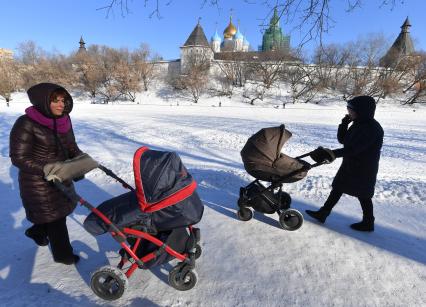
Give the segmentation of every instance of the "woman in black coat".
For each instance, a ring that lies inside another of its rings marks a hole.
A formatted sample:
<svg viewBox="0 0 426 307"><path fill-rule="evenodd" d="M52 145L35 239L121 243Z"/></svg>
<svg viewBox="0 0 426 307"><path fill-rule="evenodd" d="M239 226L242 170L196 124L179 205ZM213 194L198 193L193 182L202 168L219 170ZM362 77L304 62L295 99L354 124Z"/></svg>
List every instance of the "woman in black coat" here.
<svg viewBox="0 0 426 307"><path fill-rule="evenodd" d="M331 211L342 195L344 193L358 198L360 202L363 212L363 217L362 221L351 225L351 228L361 231L374 231L374 220L372 198L374 194L374 190L378 171L381 148L383 143L384 132L381 126L374 118L376 104L374 98L367 96L358 96L348 101L347 105L348 113L343 119L338 128L337 139L344 147L340 149L333 150L336 157L343 157L342 163L332 183L332 190L326 202L318 211L306 210L307 214L321 222L323 224ZM318 162L322 162L324 156L321 151L317 151L311 157ZM352 121L352 126L348 126Z"/></svg>
<svg viewBox="0 0 426 307"><path fill-rule="evenodd" d="M70 242L66 222L67 215L71 214L76 207L76 203L72 202L49 182L44 179L46 173L54 164L82 154L76 143L69 115L73 106L73 101L69 93L61 86L49 83L41 83L30 88L27 92L33 106L26 109L25 114L17 119L10 133L10 155L12 162L19 170L19 182L20 192L27 219L35 225L26 230L25 234L34 240L38 245L43 246L50 244L54 260L66 264L72 264L80 260L78 256L73 254L73 250Z"/></svg>

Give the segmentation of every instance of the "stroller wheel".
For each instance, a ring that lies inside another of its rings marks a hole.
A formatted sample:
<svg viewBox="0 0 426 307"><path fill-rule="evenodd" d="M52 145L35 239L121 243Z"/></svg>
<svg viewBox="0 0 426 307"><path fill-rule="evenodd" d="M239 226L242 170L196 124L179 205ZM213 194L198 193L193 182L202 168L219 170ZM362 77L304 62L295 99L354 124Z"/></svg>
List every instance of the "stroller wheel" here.
<svg viewBox="0 0 426 307"><path fill-rule="evenodd" d="M96 295L105 300L109 300L110 301L118 299L123 295L126 290L128 286L128 280L125 274L119 269L115 267L111 266L104 266L95 271L92 275L91 280L91 288Z"/></svg>
<svg viewBox="0 0 426 307"><path fill-rule="evenodd" d="M170 285L174 288L180 291L186 291L191 289L196 285L197 281L197 275L195 271L190 270L186 270L183 266L179 265L176 266L176 267L172 269L169 273L168 280Z"/></svg>
<svg viewBox="0 0 426 307"><path fill-rule="evenodd" d="M253 218L253 213L250 209L246 208L240 208L237 212L237 217L242 221L247 221Z"/></svg>
<svg viewBox="0 0 426 307"><path fill-rule="evenodd" d="M302 226L303 222L303 216L298 210L294 209L287 209L280 214L279 218L279 222L281 226L284 230L293 231L298 229Z"/></svg>
<svg viewBox="0 0 426 307"><path fill-rule="evenodd" d="M196 244L195 247L195 259L197 259L201 256L202 252L202 249L200 245L198 244Z"/></svg>

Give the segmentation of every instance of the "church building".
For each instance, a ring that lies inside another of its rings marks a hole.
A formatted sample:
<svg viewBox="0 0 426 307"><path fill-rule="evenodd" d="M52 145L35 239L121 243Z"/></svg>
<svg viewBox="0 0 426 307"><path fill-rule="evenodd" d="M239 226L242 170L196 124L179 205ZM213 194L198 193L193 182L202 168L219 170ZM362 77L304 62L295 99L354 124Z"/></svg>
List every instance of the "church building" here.
<svg viewBox="0 0 426 307"><path fill-rule="evenodd" d="M265 32L263 36L262 44L259 48L259 51L282 51L289 54L290 48L290 36L283 35L282 30L279 24L280 17L279 19L277 8L275 8L274 11L273 16L270 21L269 27Z"/></svg>
<svg viewBox="0 0 426 307"><path fill-rule="evenodd" d="M213 52L217 53L222 52L245 52L249 51L250 45L248 41L244 35L240 32L240 27L236 28L232 21L232 17L231 15L230 20L228 25L223 32L223 42L217 32L217 29L211 40L211 45Z"/></svg>
<svg viewBox="0 0 426 307"><path fill-rule="evenodd" d="M203 54L204 57L210 60L214 63L216 61L257 61L264 62L275 61L300 62L300 60L290 54L289 44L290 40L290 36L284 36L279 25L279 17L276 9L268 27L263 36L263 43L258 51L251 51L249 43L245 36L241 33L240 29L233 24L231 16L228 26L223 30L223 41L216 30L209 44L204 31L199 21L182 47L180 47L181 51L180 62L180 73L185 73L188 61L194 53Z"/></svg>

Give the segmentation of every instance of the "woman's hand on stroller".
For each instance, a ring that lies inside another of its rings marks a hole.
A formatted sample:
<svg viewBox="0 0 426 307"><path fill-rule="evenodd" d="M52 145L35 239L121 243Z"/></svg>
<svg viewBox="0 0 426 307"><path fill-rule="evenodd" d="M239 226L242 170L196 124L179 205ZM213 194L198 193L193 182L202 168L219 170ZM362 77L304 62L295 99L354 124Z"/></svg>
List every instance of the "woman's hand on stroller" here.
<svg viewBox="0 0 426 307"><path fill-rule="evenodd" d="M317 163L330 163L334 161L335 160L335 156L332 150L327 148L322 148L324 147L320 146L309 154L309 155L313 161L314 160Z"/></svg>
<svg viewBox="0 0 426 307"><path fill-rule="evenodd" d="M62 182L62 178L59 177L57 173L62 168L63 162L55 162L53 163L47 163L43 168L44 176L47 181L54 181L56 180Z"/></svg>
<svg viewBox="0 0 426 307"><path fill-rule="evenodd" d="M83 154L70 160L60 161L46 164L43 168L44 175L46 180L50 181L71 182L71 180L79 178L95 168L100 164L96 161L87 154Z"/></svg>

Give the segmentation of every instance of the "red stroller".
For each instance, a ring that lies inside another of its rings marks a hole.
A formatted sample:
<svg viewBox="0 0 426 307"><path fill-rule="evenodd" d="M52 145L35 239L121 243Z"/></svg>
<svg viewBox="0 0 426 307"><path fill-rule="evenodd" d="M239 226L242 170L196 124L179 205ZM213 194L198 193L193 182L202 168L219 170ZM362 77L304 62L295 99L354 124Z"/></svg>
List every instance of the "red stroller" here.
<svg viewBox="0 0 426 307"><path fill-rule="evenodd" d="M195 260L201 255L200 236L200 230L192 226L200 221L203 213L203 205L196 192L196 183L186 169L176 153L150 150L146 147L141 147L135 153L133 163L136 189L132 187L104 166L95 163L90 167L82 166L78 159L68 161L74 172L69 179L76 178L97 167L119 182L131 191L104 202L96 208L77 194L72 187L68 187L59 181L54 180L54 184L71 199L86 207L92 212L84 222L84 228L95 236L107 232L121 245L120 253L121 259L117 267L111 266L105 266L100 268L93 273L91 279L91 287L95 294L106 300L114 300L120 298L126 290L129 278L137 268L144 269L169 261L175 258L180 261L169 273L169 284L176 289L183 291L193 288L197 282L197 276L195 270ZM129 262L130 266L123 272L124 265Z"/></svg>
<svg viewBox="0 0 426 307"><path fill-rule="evenodd" d="M256 179L245 187L241 187L238 202L239 209L236 216L243 221L249 221L253 216L252 208L256 211L269 214L277 213L279 217L279 222L282 228L286 230L293 231L299 229L303 223L303 216L298 210L290 208L291 200L291 196L282 189L283 183L291 183L302 179L306 176L309 169L323 164L332 162L335 158L333 153L325 149L321 149L327 157L324 161L320 163L311 164L301 159L305 157L310 156L315 152L308 153L295 158L290 157L280 152L284 145L292 135L290 131L286 130L284 125L262 129L248 139L241 152L242 159L247 172ZM264 185L261 181L269 183L269 186Z"/></svg>

